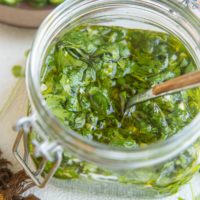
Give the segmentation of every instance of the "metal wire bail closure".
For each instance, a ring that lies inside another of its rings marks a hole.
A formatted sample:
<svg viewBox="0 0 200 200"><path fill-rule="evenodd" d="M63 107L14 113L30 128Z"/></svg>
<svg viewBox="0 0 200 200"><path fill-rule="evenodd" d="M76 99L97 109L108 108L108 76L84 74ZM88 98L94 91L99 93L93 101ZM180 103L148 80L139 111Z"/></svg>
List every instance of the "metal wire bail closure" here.
<svg viewBox="0 0 200 200"><path fill-rule="evenodd" d="M32 141L32 142L35 148L35 157L39 157L42 158L42 159L39 165L33 169L32 169L30 161L30 154L28 146L28 135L30 134L34 120L33 117L25 117L27 118L23 118L18 121L15 128L18 133L18 134L13 147L13 153L16 158L22 166L26 172L37 186L41 188L45 187L46 185L50 180L53 176L60 165L60 164L62 160L62 152L63 152L62 148L59 144L58 142L50 142L45 139L40 133L40 137L44 140L40 144L37 140ZM52 166L48 173L43 172L48 161L52 162ZM22 149L20 153L20 144L23 143L23 151Z"/></svg>
<svg viewBox="0 0 200 200"><path fill-rule="evenodd" d="M200 17L200 0L180 0L182 1L179 0L183 5L187 7L198 17Z"/></svg>

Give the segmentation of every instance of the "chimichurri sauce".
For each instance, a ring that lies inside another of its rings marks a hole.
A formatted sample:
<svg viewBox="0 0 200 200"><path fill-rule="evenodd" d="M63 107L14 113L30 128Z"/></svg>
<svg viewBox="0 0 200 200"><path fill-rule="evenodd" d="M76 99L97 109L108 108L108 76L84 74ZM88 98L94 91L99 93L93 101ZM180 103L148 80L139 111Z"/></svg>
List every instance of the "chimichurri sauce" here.
<svg viewBox="0 0 200 200"><path fill-rule="evenodd" d="M124 116L124 111L125 105L129 98L148 89L157 84L189 72L196 70L196 66L190 54L179 40L170 34L145 30L135 30L119 27L95 26L80 26L68 32L57 41L51 48L47 57L43 68L41 80L42 86L42 92L48 106L55 116L64 124L90 140L97 141L101 143L128 148L133 148L166 139L175 134L189 123L197 114L200 110L200 89L191 89L162 97L142 103L133 107L128 114Z"/></svg>

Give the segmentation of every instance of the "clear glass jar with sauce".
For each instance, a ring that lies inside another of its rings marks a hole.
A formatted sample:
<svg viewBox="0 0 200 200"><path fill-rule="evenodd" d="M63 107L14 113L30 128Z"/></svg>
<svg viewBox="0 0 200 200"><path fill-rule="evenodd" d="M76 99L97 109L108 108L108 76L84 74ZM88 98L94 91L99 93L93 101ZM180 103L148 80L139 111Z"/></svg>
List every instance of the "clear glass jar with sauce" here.
<svg viewBox="0 0 200 200"><path fill-rule="evenodd" d="M184 45L190 53L195 62L196 66L200 66L200 21L190 9L198 9L198 2L185 1L163 0L126 0L122 1L118 0L100 0L96 1L90 0L67 0L50 14L41 26L35 38L27 64L26 79L27 88L29 95L31 109L30 116L19 120L17 126L19 133L13 149L15 155L26 171L38 186L44 187L54 174L59 178L65 178L65 180L61 180L65 186L72 173L76 171L74 183L78 187L84 187L86 182L89 187L93 187L97 193L102 193L102 188L107 188L105 194L123 198L128 197L128 198L137 197L142 199L168 196L178 191L179 188L190 180L199 168L198 160L200 147L199 143L200 127L200 113L192 121L192 122L176 134L168 139L148 146L132 150L122 149L116 148L87 140L69 128L63 126L55 117L48 108L41 92L40 76L42 67L49 48L53 44L65 33L75 27L81 24L95 25L118 26L139 29L146 29L169 33L175 35ZM30 154L36 164L36 168L29 162ZM22 141L24 145L23 152L19 152L19 145ZM68 170L63 173L62 168L65 166ZM39 160L34 158L34 156L41 158ZM80 166L85 170L80 171ZM48 169L44 169L46 165ZM33 145L30 145L30 140Z"/></svg>

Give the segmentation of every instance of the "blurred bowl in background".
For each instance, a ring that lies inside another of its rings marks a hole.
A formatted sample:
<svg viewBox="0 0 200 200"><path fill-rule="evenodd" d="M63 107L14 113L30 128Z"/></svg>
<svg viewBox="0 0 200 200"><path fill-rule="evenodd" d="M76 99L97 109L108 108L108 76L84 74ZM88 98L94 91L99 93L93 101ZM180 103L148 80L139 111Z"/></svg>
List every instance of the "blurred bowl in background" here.
<svg viewBox="0 0 200 200"><path fill-rule="evenodd" d="M53 10L54 6L48 6L42 9L35 9L28 5L24 3L17 7L12 7L4 5L0 5L0 22L7 24L16 26L20 27L33 28L37 28L41 23L46 16Z"/></svg>

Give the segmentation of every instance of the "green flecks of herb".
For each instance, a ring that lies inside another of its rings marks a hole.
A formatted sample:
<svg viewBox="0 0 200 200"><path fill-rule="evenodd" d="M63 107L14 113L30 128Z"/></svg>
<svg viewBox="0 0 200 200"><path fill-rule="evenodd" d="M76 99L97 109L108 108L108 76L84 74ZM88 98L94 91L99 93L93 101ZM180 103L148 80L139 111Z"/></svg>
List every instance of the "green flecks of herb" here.
<svg viewBox="0 0 200 200"><path fill-rule="evenodd" d="M14 65L12 68L12 72L13 76L17 77L15 78L20 78L25 77L25 72L24 67L23 67L19 65Z"/></svg>
<svg viewBox="0 0 200 200"><path fill-rule="evenodd" d="M30 53L30 49L29 49L25 51L24 54L25 58L29 58L28 57Z"/></svg>
<svg viewBox="0 0 200 200"><path fill-rule="evenodd" d="M179 196L177 200L186 200L184 198L180 197Z"/></svg>
<svg viewBox="0 0 200 200"><path fill-rule="evenodd" d="M90 91L90 99L91 107L95 113L96 110L97 112L102 114L104 115L108 114L109 106L109 101L103 93L104 92L102 92L98 90L99 91Z"/></svg>
<svg viewBox="0 0 200 200"><path fill-rule="evenodd" d="M86 117L83 128L86 134L86 126L91 130L92 125L88 121L88 117L92 112L101 121L106 119L111 122L109 126L120 124L124 129L128 129L133 135L132 138L140 144L151 143L160 139L165 140L191 121L191 115L195 116L200 105L196 101L198 94L196 94L196 98L193 94L184 95L176 94L156 99L137 106L135 110L123 119L123 123L116 123L113 121L120 121L127 99L134 94L140 93L148 89L154 85L182 74L186 69L191 70L195 70L195 65L187 51L179 41L172 36L167 34L150 31L132 30L116 27L90 26L80 26L66 33L49 51L43 71L42 82L45 86L44 95L51 94L66 96L66 100L65 104L62 108L67 112L84 112ZM71 120L71 124L76 124L75 118L78 117L77 122L79 121L79 113L74 113L75 117ZM191 100L186 100L189 95Z"/></svg>

